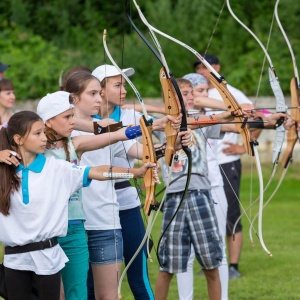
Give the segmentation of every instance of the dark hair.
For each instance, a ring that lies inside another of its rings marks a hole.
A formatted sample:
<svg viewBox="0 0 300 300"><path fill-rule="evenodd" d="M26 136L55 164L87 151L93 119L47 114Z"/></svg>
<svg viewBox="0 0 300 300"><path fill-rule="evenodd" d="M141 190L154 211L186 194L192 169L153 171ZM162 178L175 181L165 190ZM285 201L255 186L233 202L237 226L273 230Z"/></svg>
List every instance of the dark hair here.
<svg viewBox="0 0 300 300"><path fill-rule="evenodd" d="M22 111L13 115L8 122L7 128L2 127L0 131L0 151L9 149L10 150L18 152L18 145L15 143L14 138L15 135L19 135L21 137L25 137L29 132L33 124L41 119L36 113L29 111ZM8 165L5 163L0 163L0 212L6 216L9 214L10 202L10 197L11 193L19 190L20 184L20 179L17 175L15 171L15 167L12 165Z"/></svg>
<svg viewBox="0 0 300 300"><path fill-rule="evenodd" d="M206 54L201 54L201 55L208 63L212 65L213 64L217 65L219 64L219 60L216 56L211 54L205 53ZM199 59L197 59L194 63L193 65L195 69L198 66L196 65L202 64L202 61Z"/></svg>
<svg viewBox="0 0 300 300"><path fill-rule="evenodd" d="M1 91L14 90L14 87L12 81L10 79L2 78L4 79L0 80L0 93Z"/></svg>
<svg viewBox="0 0 300 300"><path fill-rule="evenodd" d="M83 92L86 88L88 84L90 81L95 79L98 81L99 81L96 77L89 73L85 72L75 72L70 76L66 82L65 88L65 92L66 91L79 97Z"/></svg>
<svg viewBox="0 0 300 300"><path fill-rule="evenodd" d="M88 68L84 66L75 66L71 68L66 72L66 73L63 78L62 83L60 87L60 88L62 91L66 91L66 82L68 81L69 77L73 75L75 73L81 72L85 72L89 74L92 74L92 71Z"/></svg>
<svg viewBox="0 0 300 300"><path fill-rule="evenodd" d="M73 68L69 70L65 77L66 81L65 82L64 90L70 93L70 95L73 94L79 97L83 92L86 88L88 84L90 81L95 79L99 81L96 77L91 74L91 72L92 71L88 72L84 69L87 67L82 67L78 66ZM63 141L63 145L65 152L67 161L70 161L70 153L68 144L68 140L67 138L62 140ZM46 125L46 134L48 139L49 134L55 134L55 130L48 128Z"/></svg>

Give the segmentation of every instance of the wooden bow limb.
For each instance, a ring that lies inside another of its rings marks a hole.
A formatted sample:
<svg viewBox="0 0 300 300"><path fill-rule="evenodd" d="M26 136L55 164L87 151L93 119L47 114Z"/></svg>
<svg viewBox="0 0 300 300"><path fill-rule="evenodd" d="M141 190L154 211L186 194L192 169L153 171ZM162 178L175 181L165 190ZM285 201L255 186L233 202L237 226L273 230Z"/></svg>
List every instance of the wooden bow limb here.
<svg viewBox="0 0 300 300"><path fill-rule="evenodd" d="M217 77L212 73L210 73L209 77L211 82L213 85L218 91L222 97L228 111L233 112L238 112L238 116L234 117L240 121L238 122L244 123L245 121L245 117L243 117L243 112L241 108L234 97L232 96L227 87L227 83L224 79L223 77ZM241 135L243 139L247 154L251 156L254 156L253 146L256 141L253 141L251 137L249 129L246 125L244 126L240 124L236 124L237 129L238 131Z"/></svg>
<svg viewBox="0 0 300 300"><path fill-rule="evenodd" d="M140 124L142 132L143 142L143 159L142 159L144 163L152 162L153 163L157 163L155 151L152 138L152 124L148 123L143 115L140 119ZM146 192L145 200L144 205L144 210L147 216L150 216L151 211L156 209L155 191L156 183L153 179L154 177L153 168L149 168L146 173L144 177L144 184Z"/></svg>
<svg viewBox="0 0 300 300"><path fill-rule="evenodd" d="M165 70L164 68L160 68L160 81L162 88L164 102L165 108L165 114L170 115L176 118L180 115L180 104L178 99L175 95L173 87L171 85ZM177 139L178 131L171 126L171 122L169 121L166 126L165 131L166 139L165 160L168 165L171 166L173 157L175 153L175 144Z"/></svg>

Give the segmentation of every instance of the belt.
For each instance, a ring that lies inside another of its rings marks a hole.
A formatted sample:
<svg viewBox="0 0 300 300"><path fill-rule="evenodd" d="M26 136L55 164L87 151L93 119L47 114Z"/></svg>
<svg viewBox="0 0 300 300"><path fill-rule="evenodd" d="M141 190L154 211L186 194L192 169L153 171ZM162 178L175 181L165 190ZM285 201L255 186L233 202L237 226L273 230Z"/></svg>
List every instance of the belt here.
<svg viewBox="0 0 300 300"><path fill-rule="evenodd" d="M12 247L8 246L5 247L5 255L14 254L24 253L34 251L43 250L49 248L51 248L58 244L57 238L55 237L48 239L43 241L32 243L21 246L16 246Z"/></svg>
<svg viewBox="0 0 300 300"><path fill-rule="evenodd" d="M75 220L68 220L68 224L71 225L73 225L82 224L84 220L80 219L82 220L77 219Z"/></svg>
<svg viewBox="0 0 300 300"><path fill-rule="evenodd" d="M117 182L116 181L114 186L116 190L125 188L130 187L132 186L128 180L125 181Z"/></svg>

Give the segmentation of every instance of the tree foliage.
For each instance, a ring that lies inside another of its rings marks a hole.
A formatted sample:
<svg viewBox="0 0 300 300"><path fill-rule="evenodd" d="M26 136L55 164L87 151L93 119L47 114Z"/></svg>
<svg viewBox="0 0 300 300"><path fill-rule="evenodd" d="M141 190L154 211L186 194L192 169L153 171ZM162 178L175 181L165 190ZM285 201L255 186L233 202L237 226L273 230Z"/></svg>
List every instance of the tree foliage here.
<svg viewBox="0 0 300 300"><path fill-rule="evenodd" d="M120 66L132 66L137 71L133 79L142 96L157 96L161 93L158 75L160 65L155 57L131 27L125 15L126 2L128 1L131 15L138 28L151 40L146 27L141 21L134 6L131 1L77 0L1 0L0 5L0 61L13 65L7 72L7 77L14 80L18 99L37 98L57 89L58 79L60 72L78 64L87 66L92 69L103 63L110 63L103 50L102 35L104 29L108 29L107 44L113 56ZM223 1L215 0L206 1L202 0L162 0L139 1L143 12L147 19L153 26L182 41L201 53L207 52L215 54L219 57L222 67L221 72L229 83L239 88L249 95L259 94L264 95L272 95L268 81L267 66L263 69L262 84L258 92L258 85L264 58L264 54L257 42L232 17L225 6L221 14ZM233 0L231 4L233 11L255 33L265 46L267 42L273 15L275 0L250 1L246 0ZM290 54L276 22L274 22L268 49L285 94L289 95L289 82L293 74ZM162 37L158 37L169 66L176 78L193 71L192 65L196 57L185 49ZM300 24L299 14L300 10L292 0L282 0L279 6L280 18L290 40L297 58L300 52L300 39L295 30Z"/></svg>

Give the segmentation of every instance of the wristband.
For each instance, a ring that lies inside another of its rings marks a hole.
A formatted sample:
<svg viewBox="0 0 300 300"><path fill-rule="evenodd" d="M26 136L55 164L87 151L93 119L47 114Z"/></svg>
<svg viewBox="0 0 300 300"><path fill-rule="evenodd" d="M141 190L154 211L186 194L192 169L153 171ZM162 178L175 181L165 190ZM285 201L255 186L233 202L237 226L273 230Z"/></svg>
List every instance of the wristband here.
<svg viewBox="0 0 300 300"><path fill-rule="evenodd" d="M131 126L126 128L125 133L126 137L129 139L133 139L138 137L142 135L142 133L140 125L136 125L138 126Z"/></svg>
<svg viewBox="0 0 300 300"><path fill-rule="evenodd" d="M94 129L94 134L96 135L108 132L114 132L122 128L123 125L121 120L120 122L111 124L105 127L100 126L97 122L98 121L94 121L93 123Z"/></svg>
<svg viewBox="0 0 300 300"><path fill-rule="evenodd" d="M103 176L107 178L122 179L127 179L134 178L134 174L130 173L126 173L110 172L103 172Z"/></svg>
<svg viewBox="0 0 300 300"><path fill-rule="evenodd" d="M263 129L265 128L264 124L264 120L263 122L262 118L258 117L258 119L252 122L250 122L252 121L248 122L248 127L251 128L259 129Z"/></svg>

